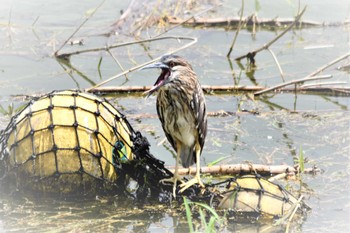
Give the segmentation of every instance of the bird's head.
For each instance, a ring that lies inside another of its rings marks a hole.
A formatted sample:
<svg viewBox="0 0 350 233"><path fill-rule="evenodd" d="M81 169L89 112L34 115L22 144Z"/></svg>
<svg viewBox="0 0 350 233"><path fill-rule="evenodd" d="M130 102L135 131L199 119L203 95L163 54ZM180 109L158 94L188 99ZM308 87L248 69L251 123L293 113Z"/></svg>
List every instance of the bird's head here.
<svg viewBox="0 0 350 233"><path fill-rule="evenodd" d="M185 71L192 71L192 66L183 58L179 56L173 55L164 55L160 60L160 62L154 63L146 66L141 69L141 70L145 69L154 68L159 68L161 69L161 73L154 85L151 89L145 92L145 93L149 94L147 96L151 95L153 93L166 84L171 82L176 79L181 77L181 73Z"/></svg>

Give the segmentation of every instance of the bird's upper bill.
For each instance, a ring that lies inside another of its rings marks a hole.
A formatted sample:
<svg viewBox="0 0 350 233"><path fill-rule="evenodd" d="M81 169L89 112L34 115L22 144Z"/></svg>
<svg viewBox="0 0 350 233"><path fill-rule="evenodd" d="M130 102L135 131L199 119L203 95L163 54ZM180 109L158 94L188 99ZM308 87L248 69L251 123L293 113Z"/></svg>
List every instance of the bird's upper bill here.
<svg viewBox="0 0 350 233"><path fill-rule="evenodd" d="M169 66L161 62L157 62L146 66L141 69L141 70L146 69L155 68L159 68L161 69L161 73L154 85L151 89L143 93L147 94L147 97L151 95L153 92L157 91L160 87L164 85L168 79L171 73L171 70Z"/></svg>

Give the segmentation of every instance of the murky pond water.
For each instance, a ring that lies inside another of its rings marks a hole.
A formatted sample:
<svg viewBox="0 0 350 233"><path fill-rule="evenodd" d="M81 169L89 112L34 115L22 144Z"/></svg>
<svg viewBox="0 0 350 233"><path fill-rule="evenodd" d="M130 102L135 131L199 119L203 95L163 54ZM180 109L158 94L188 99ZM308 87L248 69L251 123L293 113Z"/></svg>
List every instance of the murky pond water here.
<svg viewBox="0 0 350 233"><path fill-rule="evenodd" d="M322 169L322 174L303 176L300 190L312 210L304 221L293 230L301 232L350 232L350 100L347 96L316 93L309 94L271 93L253 100L245 93L220 94L213 93L206 95L209 112L225 111L238 113L227 117L210 117L208 121L209 130L201 162L203 166L221 157L227 157L222 163L233 164L248 161L252 163L293 165L301 148L307 160L306 167L316 166ZM97 7L100 1L36 1L2 0L0 10L0 104L6 111L10 105L17 108L25 102L21 96L45 93L55 90L78 88L87 88L122 71L106 52L97 52L73 56L70 62L76 70L68 69L51 55L70 35L93 9ZM0 232L83 232L87 231L94 232L187 232L188 228L183 213L171 211L170 207L160 205L155 209L150 206L138 207L130 200L106 199L75 203L60 201L0 197ZM337 26L312 27L291 31L270 47L278 59L287 81L302 78L336 58L350 51L350 28L342 23L350 18L350 5L347 0L333 1L307 1L308 7L304 19L333 24ZM238 64L232 60L232 69L226 54L236 31L219 28L198 28L178 27L167 34L198 37L198 43L178 53L191 62L203 85L252 85L272 86L282 82L278 69L269 51L263 51L256 56L257 68L253 73L246 69L241 70ZM156 115L155 96L146 99L139 95L124 95L109 96L111 102L127 116L134 128L141 131L150 140L152 153L170 165L174 165L175 161L166 144L162 146L157 145L165 138L162 129ZM84 38L84 46L72 46L64 49L73 50L104 46L109 43L134 40L123 35L108 38L100 35L110 31L110 25L120 17L120 11L127 8L129 2L107 0L91 19L84 25L75 38ZM134 45L113 50L115 55L126 69L140 63L184 45L175 40L148 43L148 53L143 46ZM269 18L280 17L292 17L297 11L297 1L261 1L246 2L245 16L257 11L259 17ZM282 30L272 31L261 29L253 37L251 31L241 30L234 48L233 58L261 46L275 37ZM153 85L158 74L154 70L128 73L128 80L122 77L108 84L131 86ZM326 70L322 73L333 75L332 82L342 82L341 87L349 87L350 79L349 70L337 70L338 66L349 62L349 58ZM241 1L233 2L226 0L222 6L210 13L210 17L238 15ZM264 228L253 224L244 225L228 222L223 231L242 232L259 232ZM10 118L6 115L0 115L0 129L5 128ZM260 114L248 114L242 110L254 111ZM290 181L289 186L300 186ZM273 232L284 232L283 228ZM100 71L97 67L101 60Z"/></svg>

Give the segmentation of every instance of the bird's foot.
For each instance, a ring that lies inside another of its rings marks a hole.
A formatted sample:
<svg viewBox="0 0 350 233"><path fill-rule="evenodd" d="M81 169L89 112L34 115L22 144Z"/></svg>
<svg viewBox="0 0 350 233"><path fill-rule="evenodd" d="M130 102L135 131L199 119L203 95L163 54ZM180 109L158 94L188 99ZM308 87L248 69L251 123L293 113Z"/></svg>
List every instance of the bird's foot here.
<svg viewBox="0 0 350 233"><path fill-rule="evenodd" d="M177 181L180 181L182 184L181 185L185 183L180 176L174 176L170 178L166 178L159 181L164 184L164 183L169 182L173 183L173 195L175 199L176 197L176 193Z"/></svg>
<svg viewBox="0 0 350 233"><path fill-rule="evenodd" d="M180 188L180 193L181 193L187 189L195 184L199 184L200 186L204 188L205 187L200 178L201 177L197 177L198 176L194 177L194 178L190 180L185 183L182 183L180 186L181 190Z"/></svg>
<svg viewBox="0 0 350 233"><path fill-rule="evenodd" d="M182 177L180 176L173 176L173 177L161 179L159 182L163 183L163 184L167 182L173 183L176 184L178 180L179 181L183 184L184 183L185 183L182 179Z"/></svg>

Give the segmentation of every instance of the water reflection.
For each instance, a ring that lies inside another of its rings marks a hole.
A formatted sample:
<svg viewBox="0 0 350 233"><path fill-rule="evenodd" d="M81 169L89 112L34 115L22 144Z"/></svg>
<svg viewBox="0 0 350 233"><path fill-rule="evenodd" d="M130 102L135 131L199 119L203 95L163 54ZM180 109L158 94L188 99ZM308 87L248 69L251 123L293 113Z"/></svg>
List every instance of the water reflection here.
<svg viewBox="0 0 350 233"><path fill-rule="evenodd" d="M94 200L62 200L46 198L37 199L33 198L30 199L18 196L4 198L4 195L0 200L0 224L2 231L13 232L46 232L50 231L69 232L75 231L84 232L160 232L189 232L188 223L184 214L183 206L174 206L162 205L158 203L150 203L146 205L140 206L135 205L133 199L126 197L98 197ZM238 217L232 218L227 217L223 226L217 226L217 230L221 232L285 232L285 225L274 226L272 221L265 222L253 221L245 221ZM295 230L302 228L302 221L292 223L291 228ZM201 226L200 217L195 215L193 220L196 227Z"/></svg>

